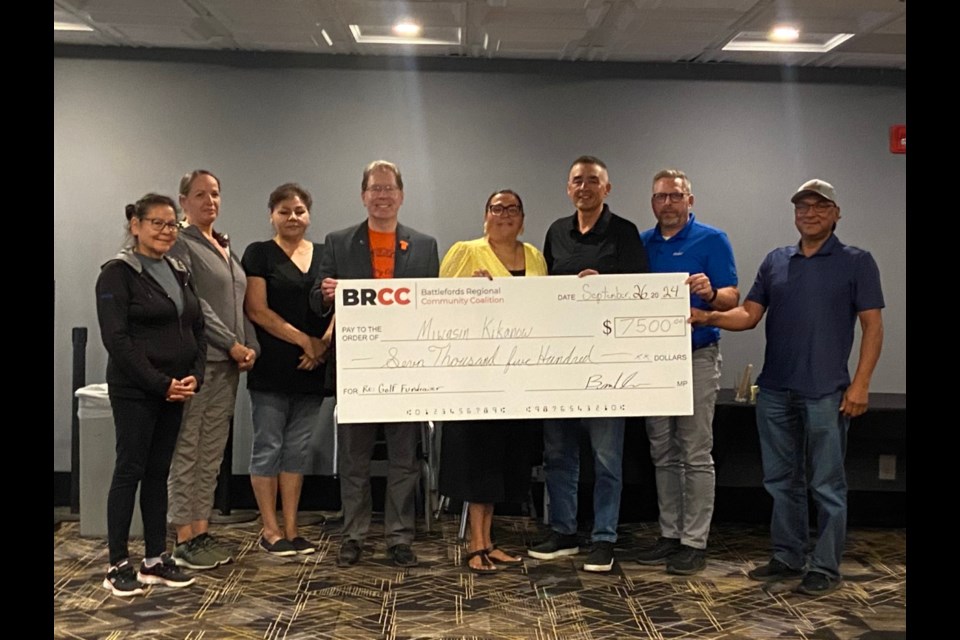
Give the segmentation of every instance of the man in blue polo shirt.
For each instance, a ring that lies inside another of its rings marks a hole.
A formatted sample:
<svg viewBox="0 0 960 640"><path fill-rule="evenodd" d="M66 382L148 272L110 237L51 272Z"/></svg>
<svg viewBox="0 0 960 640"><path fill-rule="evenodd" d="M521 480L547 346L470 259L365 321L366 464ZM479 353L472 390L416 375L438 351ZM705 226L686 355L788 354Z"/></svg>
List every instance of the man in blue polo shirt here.
<svg viewBox="0 0 960 640"><path fill-rule="evenodd" d="M773 552L769 562L748 572L751 579L768 582L802 578L798 591L812 596L833 592L843 581L839 569L846 533L847 495L844 461L849 420L867 410L869 384L881 350L883 335L881 310L884 306L878 268L869 252L842 244L834 233L841 212L833 185L815 178L801 185L792 198L800 243L771 251L765 258L744 304L727 312L691 310L691 322L733 330L753 329L767 311L765 360L758 382L757 417L765 487L773 498L771 533ZM806 499L808 487L817 508L817 542L808 556L809 524ZM851 382L847 367L857 319L862 329L858 363Z"/></svg>
<svg viewBox="0 0 960 640"><path fill-rule="evenodd" d="M639 551L634 559L641 564L666 564L667 573L690 576L705 568L707 542L714 506L715 474L712 456L713 437L712 422L720 378L719 328L703 326L692 331L692 361L694 412L691 416L646 417L651 455L655 468L659 510L660 536L652 546ZM734 255L726 233L698 221L691 209L694 203L690 181L683 171L665 168L654 176L651 204L658 225L641 233L652 271L658 273L685 272L691 274L687 281L691 291L691 305L702 310L730 310L740 303Z"/></svg>

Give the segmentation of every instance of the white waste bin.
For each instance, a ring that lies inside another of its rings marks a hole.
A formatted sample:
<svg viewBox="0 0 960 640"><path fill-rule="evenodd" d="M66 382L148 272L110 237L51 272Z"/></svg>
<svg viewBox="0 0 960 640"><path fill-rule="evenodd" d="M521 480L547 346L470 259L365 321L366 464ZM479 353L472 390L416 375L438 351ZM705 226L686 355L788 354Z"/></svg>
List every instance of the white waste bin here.
<svg viewBox="0 0 960 640"><path fill-rule="evenodd" d="M87 537L107 537L107 499L115 463L115 428L106 383L88 385L74 392L79 401L78 411L80 438L80 535ZM142 537L143 528L139 504L139 488L130 529L130 537Z"/></svg>

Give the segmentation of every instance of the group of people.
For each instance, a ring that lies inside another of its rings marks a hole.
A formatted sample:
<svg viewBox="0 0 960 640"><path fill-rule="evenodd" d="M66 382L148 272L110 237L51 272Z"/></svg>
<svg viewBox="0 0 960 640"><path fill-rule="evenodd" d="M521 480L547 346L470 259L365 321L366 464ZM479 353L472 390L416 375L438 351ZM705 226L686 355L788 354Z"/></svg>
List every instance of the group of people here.
<svg viewBox="0 0 960 640"><path fill-rule="evenodd" d="M799 592L817 595L837 589L846 528L846 484L843 466L849 419L866 411L870 380L881 350L883 300L877 266L868 252L841 244L834 232L841 214L834 186L818 178L804 183L791 197L800 242L769 253L742 305L733 253L727 234L696 219L691 182L681 170L666 169L653 176L651 206L657 224L641 233L635 224L611 211L606 201L612 186L604 161L583 155L570 165L566 191L576 211L549 226L542 250L520 240L525 216L521 196L510 188L493 192L484 206L483 237L454 243L441 262L435 238L398 223L405 188L398 166L379 159L364 169L360 195L368 215L361 224L328 234L322 246L305 240L313 200L299 184L283 184L270 195L268 209L275 237L249 246L238 264L225 236L212 229L220 207L220 181L206 170L185 175L179 192L186 225L180 228L173 200L151 193L126 210L132 245L104 266L96 287L101 331L109 355L107 378L117 431L117 461L108 503L110 567L103 585L119 595L139 594L144 583L183 586L192 582L177 566L205 570L231 560L231 553L209 533L209 512L241 371L248 371L254 430L250 477L264 524L259 547L275 555L311 554L316 547L298 534L296 517L311 431L317 425L335 324L335 297L339 280L376 278L501 277L686 272L691 302L693 414L645 419L657 484L660 536L633 556L639 564L664 565L669 574L692 575L704 569L715 494L712 422L720 378L720 330L751 330L766 313L767 344L756 409L765 485L773 500L771 560L748 574L755 581L799 580ZM620 504L625 417L527 421L469 421L444 424L440 492L468 503L469 537L466 567L481 575L524 562L523 557L500 548L493 542L493 506L526 498L540 428L550 514L550 535L526 549L529 556L543 560L580 554L577 505L581 435L589 440L594 463L593 524L583 570L602 573L613 569ZM336 563L345 568L361 561L372 516L371 458L381 428L388 447L384 531L388 559L400 567L415 566L415 496L418 479L418 423L339 425L341 503L344 521ZM140 484L146 555L136 573L129 561L127 541L136 485ZM858 319L863 331L857 368L852 381L846 366ZM809 551L808 488L817 507L817 543ZM178 530L173 555L164 552L167 518ZM275 517L278 490L283 523Z"/></svg>
<svg viewBox="0 0 960 640"><path fill-rule="evenodd" d="M194 582L179 567L207 570L232 561L232 550L209 533L209 520L236 399L240 373L246 371L254 424L250 471L251 483L264 524L258 545L266 552L280 556L314 553L316 545L298 534L297 513L304 474L311 468L309 439L320 419L320 407L324 394L324 363L333 333L326 320L310 311L309 296L317 277L324 248L305 239L313 199L307 190L293 182L279 186L270 194L267 210L275 233L272 239L251 244L240 259L231 248L228 236L213 228L220 215L221 184L209 170L195 170L181 179L179 203L185 218L177 220L177 203L165 196L150 193L126 208L130 245L103 266L97 282L97 308L103 342L108 351L107 384L116 428L117 456L107 504L110 567L102 585L119 596L142 594L145 583L185 587ZM129 560L128 538L138 484L144 528L145 557L137 571ZM166 551L167 522L176 528L176 541L171 554ZM278 490L284 525L277 521Z"/></svg>

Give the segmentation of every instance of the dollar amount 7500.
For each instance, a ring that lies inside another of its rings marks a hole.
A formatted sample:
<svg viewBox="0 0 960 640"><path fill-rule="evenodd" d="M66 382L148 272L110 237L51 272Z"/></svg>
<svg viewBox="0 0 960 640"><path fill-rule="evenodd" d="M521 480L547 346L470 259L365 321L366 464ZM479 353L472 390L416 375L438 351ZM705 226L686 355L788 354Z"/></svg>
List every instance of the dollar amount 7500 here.
<svg viewBox="0 0 960 640"><path fill-rule="evenodd" d="M602 332L605 336L613 333L614 337L619 338L650 337L674 337L687 335L687 318L682 316L647 316L645 317L618 317L611 320L607 319L602 322Z"/></svg>

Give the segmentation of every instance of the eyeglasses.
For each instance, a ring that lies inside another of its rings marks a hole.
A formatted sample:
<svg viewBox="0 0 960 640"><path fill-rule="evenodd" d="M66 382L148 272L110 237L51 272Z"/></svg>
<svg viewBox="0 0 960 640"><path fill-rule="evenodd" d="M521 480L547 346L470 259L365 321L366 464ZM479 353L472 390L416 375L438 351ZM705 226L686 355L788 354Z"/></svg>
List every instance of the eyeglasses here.
<svg viewBox="0 0 960 640"><path fill-rule="evenodd" d="M488 211L495 216L503 216L503 217L520 215L522 213L520 207L517 205L511 205L505 206L496 204L488 206Z"/></svg>
<svg viewBox="0 0 960 640"><path fill-rule="evenodd" d="M659 193L654 193L652 197L653 202L659 204L663 204L669 199L671 203L678 203L691 194L680 192L675 192L665 193L661 192Z"/></svg>
<svg viewBox="0 0 960 640"><path fill-rule="evenodd" d="M173 233L178 233L180 229L178 222L167 222L158 218L142 218L140 222L148 222L156 232L167 231Z"/></svg>
<svg viewBox="0 0 960 640"><path fill-rule="evenodd" d="M379 194L383 193L389 195L400 190L399 187L392 185L373 185L367 187L366 190L374 193Z"/></svg>
<svg viewBox="0 0 960 640"><path fill-rule="evenodd" d="M836 204L828 200L821 200L812 204L801 202L795 203L795 214L800 215L807 213L812 208L817 213L825 213Z"/></svg>

